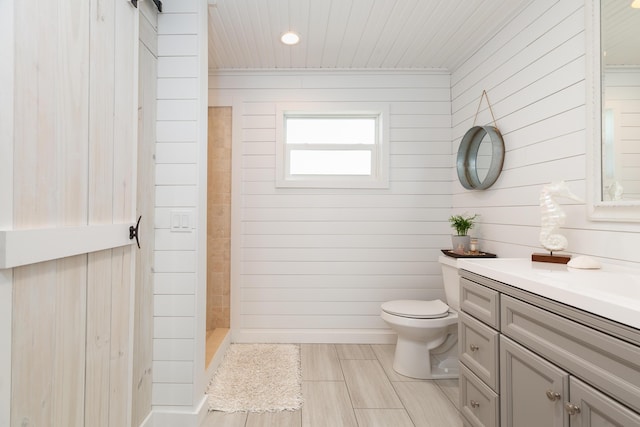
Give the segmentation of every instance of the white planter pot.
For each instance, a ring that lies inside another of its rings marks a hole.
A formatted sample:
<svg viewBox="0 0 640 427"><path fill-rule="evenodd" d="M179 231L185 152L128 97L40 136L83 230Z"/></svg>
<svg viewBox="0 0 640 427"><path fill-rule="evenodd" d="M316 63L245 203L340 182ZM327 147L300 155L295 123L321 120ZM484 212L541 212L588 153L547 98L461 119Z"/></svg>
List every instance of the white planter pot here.
<svg viewBox="0 0 640 427"><path fill-rule="evenodd" d="M452 235L452 247L454 252L459 253L464 253L469 252L470 242L470 235L460 236L456 235ZM462 250L459 249L462 247Z"/></svg>

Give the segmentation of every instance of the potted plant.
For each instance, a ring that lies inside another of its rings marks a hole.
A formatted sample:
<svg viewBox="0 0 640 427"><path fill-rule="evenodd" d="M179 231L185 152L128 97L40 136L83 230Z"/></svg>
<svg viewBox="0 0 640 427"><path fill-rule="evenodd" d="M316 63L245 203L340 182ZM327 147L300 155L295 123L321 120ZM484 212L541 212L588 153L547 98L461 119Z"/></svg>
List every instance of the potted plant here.
<svg viewBox="0 0 640 427"><path fill-rule="evenodd" d="M459 253L469 252L470 241L470 237L467 232L475 225L477 214L472 216L464 215L453 215L449 218L452 228L456 229L456 234L452 236L453 251Z"/></svg>

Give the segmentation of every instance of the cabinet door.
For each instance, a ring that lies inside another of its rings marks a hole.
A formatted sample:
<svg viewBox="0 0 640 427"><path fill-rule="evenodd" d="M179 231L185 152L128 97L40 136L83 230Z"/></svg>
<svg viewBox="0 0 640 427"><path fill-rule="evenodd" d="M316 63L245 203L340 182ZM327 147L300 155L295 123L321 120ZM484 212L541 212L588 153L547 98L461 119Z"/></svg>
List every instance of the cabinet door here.
<svg viewBox="0 0 640 427"><path fill-rule="evenodd" d="M566 402L567 412L573 413L570 417L571 422L570 427L640 427L640 414L634 412L588 385L574 377L570 378L570 402Z"/></svg>
<svg viewBox="0 0 640 427"><path fill-rule="evenodd" d="M501 427L565 427L569 425L568 413L564 409L563 404L567 399L568 393L569 377L567 373L506 337L500 336L500 369Z"/></svg>

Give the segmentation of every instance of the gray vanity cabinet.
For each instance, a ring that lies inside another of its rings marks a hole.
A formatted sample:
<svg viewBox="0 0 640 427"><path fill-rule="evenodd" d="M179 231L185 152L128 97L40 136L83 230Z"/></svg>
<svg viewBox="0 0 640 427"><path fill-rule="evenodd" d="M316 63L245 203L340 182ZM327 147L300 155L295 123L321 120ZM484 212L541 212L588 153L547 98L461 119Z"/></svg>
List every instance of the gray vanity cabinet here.
<svg viewBox="0 0 640 427"><path fill-rule="evenodd" d="M461 306L459 329L460 389L461 411L465 427L640 427L640 330L611 321L471 272L461 270L460 288Z"/></svg>

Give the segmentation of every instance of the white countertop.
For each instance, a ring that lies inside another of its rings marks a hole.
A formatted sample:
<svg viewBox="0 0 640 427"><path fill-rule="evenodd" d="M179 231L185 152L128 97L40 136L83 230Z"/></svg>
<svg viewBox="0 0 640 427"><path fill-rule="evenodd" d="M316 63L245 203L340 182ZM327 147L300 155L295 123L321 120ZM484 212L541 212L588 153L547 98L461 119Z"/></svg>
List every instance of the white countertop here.
<svg viewBox="0 0 640 427"><path fill-rule="evenodd" d="M486 259L458 258L458 267L518 288L635 328L640 329L640 270L620 266L603 264L601 269L589 270L571 268L561 264L533 262L529 259L515 258L492 258Z"/></svg>

